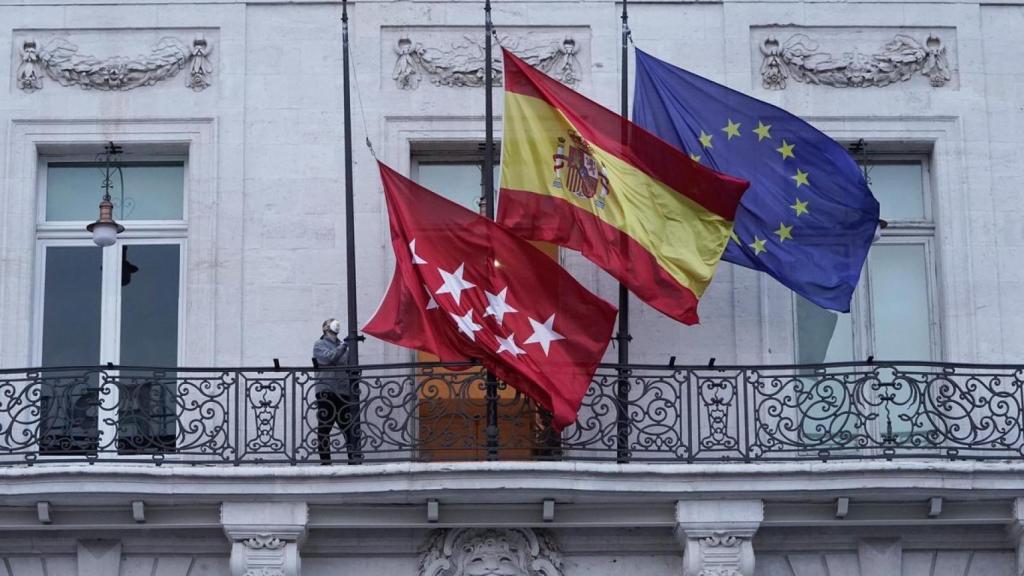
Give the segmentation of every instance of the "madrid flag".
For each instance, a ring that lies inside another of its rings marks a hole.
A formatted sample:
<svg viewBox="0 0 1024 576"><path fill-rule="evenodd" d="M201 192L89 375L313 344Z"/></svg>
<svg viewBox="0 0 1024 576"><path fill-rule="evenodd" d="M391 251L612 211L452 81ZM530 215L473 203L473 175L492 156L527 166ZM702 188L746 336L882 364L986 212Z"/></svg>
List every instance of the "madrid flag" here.
<svg viewBox="0 0 1024 576"><path fill-rule="evenodd" d="M617 309L588 291L547 255L502 227L422 187L380 163L397 266L390 287L375 315L363 329L366 333L392 343L435 354L445 362L477 358L488 370L551 412L556 430L572 424L592 377L610 341Z"/></svg>
<svg viewBox="0 0 1024 576"><path fill-rule="evenodd" d="M543 74L504 50L505 104L501 188L498 221L520 236L555 243L575 249L616 278L647 303L667 315L690 325L698 322L697 305L729 240L737 207L748 182L710 170L657 137Z"/></svg>

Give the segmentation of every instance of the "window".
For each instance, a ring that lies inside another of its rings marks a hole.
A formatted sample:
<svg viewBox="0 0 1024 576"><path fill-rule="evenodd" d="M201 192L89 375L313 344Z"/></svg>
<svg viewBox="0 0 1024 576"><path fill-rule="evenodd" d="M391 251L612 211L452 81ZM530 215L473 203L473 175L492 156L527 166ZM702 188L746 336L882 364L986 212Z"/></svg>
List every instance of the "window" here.
<svg viewBox="0 0 1024 576"><path fill-rule="evenodd" d="M40 156L37 236L36 363L47 368L94 366L109 363L126 366L172 368L178 365L186 224L184 207L186 158L167 154L149 159L121 163L124 181L115 176L111 193L115 218L128 228L115 245L104 248L95 247L85 226L97 217L103 177L102 164L67 156ZM100 386L98 375L57 371L41 390L40 452L47 454L92 452L115 445L121 453L164 451L174 448L176 412L173 373L166 372L157 379L152 371L123 370L117 375L119 386Z"/></svg>
<svg viewBox="0 0 1024 576"><path fill-rule="evenodd" d="M478 379L479 386L473 386L464 397L438 398L434 389L430 397L420 404L419 432L422 449L420 457L427 460L450 460L485 459L485 447L486 406L483 379ZM471 210L482 212L484 152L482 143L435 142L427 144L415 144L412 148L412 178L425 187ZM503 458L527 459L531 457L530 448L543 425L533 421L535 412L521 409L516 403L516 390L503 386L499 391L499 435ZM498 198L500 146L496 145L494 153L494 185L496 202ZM553 258L557 258L557 246L545 243L533 243ZM437 357L419 352L417 360L425 362L437 361ZM451 421L443 421L435 416L440 413L455 415ZM465 449L452 450L452 446L464 446ZM442 411L438 406L439 402L445 403ZM441 369L434 373L447 372Z"/></svg>
<svg viewBox="0 0 1024 576"><path fill-rule="evenodd" d="M475 212L482 212L481 200L484 190L483 178L484 156L483 144L471 143L432 143L413 145L412 150L412 178L421 185ZM494 145L494 188L496 197L499 185L500 173L498 164L500 157L500 146Z"/></svg>
<svg viewBox="0 0 1024 576"><path fill-rule="evenodd" d="M931 212L929 167L927 155L893 155L874 154L862 162L870 187L880 204L882 218L888 222L879 240L872 245L860 283L854 294L851 314L840 314L821 308L795 295L795 319L797 330L797 362L802 363L836 362L867 359L920 361L937 360L941 357L934 308L936 299L935 248L935 227Z"/></svg>

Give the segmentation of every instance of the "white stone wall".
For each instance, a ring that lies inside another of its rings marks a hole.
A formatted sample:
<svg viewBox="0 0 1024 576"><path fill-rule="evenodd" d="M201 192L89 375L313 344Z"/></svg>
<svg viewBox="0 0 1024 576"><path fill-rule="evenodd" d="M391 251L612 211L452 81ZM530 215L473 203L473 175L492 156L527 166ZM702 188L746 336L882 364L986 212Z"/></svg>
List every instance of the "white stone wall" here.
<svg viewBox="0 0 1024 576"><path fill-rule="evenodd" d="M186 364L267 364L276 357L286 364L305 365L322 317L345 314L345 273L339 4L335 2L142 2L112 6L85 2L33 3L0 1L0 75L8 79L0 96L1 220L0 249L0 366L28 365L32 339L34 174L21 168L37 143L24 127L43 120L58 134L84 121L95 127L74 141L96 147L109 138L133 145L126 132L152 121L206 123L209 139L191 151L206 163L190 186L190 258L187 272ZM1024 22L1024 7L1012 4L940 3L705 3L657 2L632 6L631 23L635 44L663 58L802 115L838 137L934 143L933 174L938 231L939 313L944 358L962 361L1018 362L1024 350L1020 251L1024 244L1019 193L1023 179L1016 163L1024 136L1021 102L1024 76L1016 35ZM353 101L354 118L360 323L370 318L390 276L391 256L376 167L362 141L369 135L381 160L408 171L410 142L432 139L480 140L483 135L483 91L478 88L435 87L425 80L416 90L399 90L392 77L395 35L407 34L413 41L435 34L473 32L483 15L473 2L355 2L351 9L352 57L359 95ZM785 91L766 91L757 80L758 61L751 31L782 24L819 30L942 29L955 67L953 82L937 89L920 80L881 88L839 89L791 82ZM702 302L702 326L684 327L634 301L632 357L639 362L661 362L675 354L681 362L787 362L793 359L791 295L769 278L725 264ZM184 77L124 92L86 91L45 80L42 90L29 94L17 89L14 78L23 37L78 39L98 55L129 55L145 48L140 39L172 32L186 39L190 31L201 31L212 41L213 85L200 93L187 89ZM493 19L499 32L573 30L584 66L579 90L614 109L618 109L619 48L618 5L611 2L508 2L496 2ZM563 262L583 282L614 302L618 290L614 280L574 254L563 252ZM363 349L366 362L405 360L411 353L369 341Z"/></svg>
<svg viewBox="0 0 1024 576"><path fill-rule="evenodd" d="M936 576L946 574L954 574L968 576L997 576L1014 574L1015 561L1013 552L983 551L962 551L926 550L903 553L899 566L902 572L884 572L906 576ZM879 574L883 572L866 571L862 567L856 552L796 552L784 554L765 554L760 557L755 576L831 576Z"/></svg>
<svg viewBox="0 0 1024 576"><path fill-rule="evenodd" d="M336 1L142 0L127 2L0 0L0 212L0 368L30 365L33 337L37 148L67 145L93 151L112 138L128 147L170 143L190 151L184 365L306 364L323 317L345 315L345 285L340 4ZM1024 28L1024 4L1007 2L681 2L658 0L631 6L632 38L644 50L800 114L838 138L930 143L938 247L939 321L945 360L1024 363L1024 214L1020 160L1024 142L1024 65L1018 36ZM375 162L361 142L369 136L380 159L408 173L411 143L432 140L483 140L483 90L438 87L425 80L416 90L399 90L393 79L395 35L482 34L480 4L455 1L356 1L351 8L352 59L358 94L353 94L360 324L370 317L389 279L393 262ZM948 86L934 88L919 80L882 88L841 89L792 83L785 91L767 91L759 84L752 30L767 27L887 31L901 28L954 30L955 76ZM918 528L890 528L886 534L848 534L825 543L766 529L754 539L757 575L954 574L989 576L1014 574L1014 545L1005 529L1016 522L1007 513L982 531L957 526L923 538ZM680 326L633 299L633 361L661 363L674 354L680 363L785 363L793 360L791 296L770 278L725 264L703 300L701 327ZM842 483L820 488L821 469L798 477L782 468L757 477L719 468L691 477L645 478L635 485L618 470L584 482L578 470L561 470L558 482L526 481L534 505L550 494L625 507L669 507L677 498L742 493L786 487L778 501L830 506L837 493L873 486L865 500L922 501L941 493L970 502L979 486L971 470L953 479L925 468L887 484L881 472L841 470ZM183 533L142 542L123 536L138 525L60 531L60 504L73 507L80 485L59 484L44 495L25 488L19 500L0 493L0 505L22 508L34 536L0 538L0 576L82 573L79 538L122 539L120 575L229 575L229 543L216 519L200 522L210 546L199 547ZM212 86L198 93L186 87L184 76L124 92L86 91L44 79L43 89L27 94L15 84L21 39L67 36L100 56L134 55L165 33L188 40L194 31L212 40ZM619 105L619 5L609 0L549 2L499 0L492 17L499 32L570 30L580 43L581 91L615 110ZM682 547L667 524L629 540L610 530L555 529L564 548L565 575L618 574L649 576L684 573ZM311 529L301 549L303 574L413 574L424 531L392 540L390 547L360 551ZM391 492L423 482L423 493L404 493L396 503L419 507L428 495L466 506L503 501L492 489L510 470L495 468L473 482L492 491L459 499L450 491L453 478L423 480L424 470L405 471ZM300 500L316 493L326 503L347 502L352 492L321 494L340 485L326 474L314 489L299 488L299 477L256 480L231 495L271 500ZM172 489L135 486L144 500L160 491L166 507L202 500L212 507L227 497L211 488L188 493L196 479L181 479ZM617 283L576 255L563 251L563 263L585 284L615 302ZM364 362L408 360L412 353L369 340L363 350ZM371 478L354 489L362 506L380 504L382 478ZM34 504L46 497L54 501L56 528L34 525ZM1009 499L1020 492L1017 479L986 483L987 497ZM957 544L958 533L970 531L974 539ZM893 546L859 542L888 537ZM901 572L877 571L896 562Z"/></svg>

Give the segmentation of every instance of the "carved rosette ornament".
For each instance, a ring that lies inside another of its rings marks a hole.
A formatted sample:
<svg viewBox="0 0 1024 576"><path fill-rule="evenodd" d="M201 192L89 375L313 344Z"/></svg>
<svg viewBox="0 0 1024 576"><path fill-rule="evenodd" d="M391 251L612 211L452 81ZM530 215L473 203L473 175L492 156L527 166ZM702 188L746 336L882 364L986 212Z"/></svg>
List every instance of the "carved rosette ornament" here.
<svg viewBox="0 0 1024 576"><path fill-rule="evenodd" d="M881 87L911 79L916 73L928 77L931 87L942 87L952 78L945 48L939 36L931 35L922 43L907 34L897 34L876 52L869 54L853 51L836 56L829 52L819 50L819 44L804 34L794 34L782 44L773 36L766 37L760 45L762 57L760 72L764 88L774 90L786 89L787 78L801 83L825 85L835 87Z"/></svg>
<svg viewBox="0 0 1024 576"><path fill-rule="evenodd" d="M279 538L266 534L262 534L243 540L242 542L245 547L252 550L278 550L284 548L286 543Z"/></svg>
<svg viewBox="0 0 1024 576"><path fill-rule="evenodd" d="M485 49L482 39L467 34L460 40L441 47L427 47L406 37L399 38L395 47L396 59L392 77L399 89L412 90L418 87L422 79L427 78L434 86L459 87L479 87L484 85L485 67ZM581 79L582 66L579 61L577 41L569 35L559 41L552 41L527 34L519 37L499 35L498 44L507 48L530 64L570 87L575 87ZM502 59L500 50L495 50L493 58L493 86L502 86Z"/></svg>
<svg viewBox="0 0 1024 576"><path fill-rule="evenodd" d="M460 528L436 530L431 534L421 554L418 572L419 576L562 576L562 560L556 545L548 532L526 528L511 528L503 529Z"/></svg>
<svg viewBox="0 0 1024 576"><path fill-rule="evenodd" d="M205 39L195 38L190 48L177 39L168 37L160 40L149 53L132 57L117 56L101 59L94 56L80 54L78 46L63 38L54 38L43 48L34 40L24 40L21 50L21 62L16 73L17 88L30 93L42 88L44 75L64 86L72 86L103 91L126 91L142 86L150 86L173 77L186 66L190 69L186 86L198 92L210 86L213 69L209 58L212 48Z"/></svg>

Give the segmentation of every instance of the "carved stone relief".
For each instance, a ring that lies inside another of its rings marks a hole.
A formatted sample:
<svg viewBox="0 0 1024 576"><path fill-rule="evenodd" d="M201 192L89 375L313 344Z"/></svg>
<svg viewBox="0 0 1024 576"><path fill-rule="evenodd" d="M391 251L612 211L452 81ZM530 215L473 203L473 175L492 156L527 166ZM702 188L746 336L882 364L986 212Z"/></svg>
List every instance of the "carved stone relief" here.
<svg viewBox="0 0 1024 576"><path fill-rule="evenodd" d="M922 77L933 87L946 86L953 77L950 56L942 36L933 32L926 35L913 31L868 29L863 35L853 31L803 30L789 35L786 30L769 30L762 34L755 33L755 41L760 57L759 74L762 87L772 90L785 90L788 81L844 88L849 87L881 87ZM806 32L817 32L816 37L828 39L836 47L832 50L822 49L818 40ZM878 37L874 48L869 51L861 49L858 45L866 43L865 36Z"/></svg>
<svg viewBox="0 0 1024 576"><path fill-rule="evenodd" d="M212 47L205 38L194 38L190 47L175 37L163 37L147 53L134 56L115 56L104 58L83 54L79 46L64 37L55 37L43 45L34 39L23 39L20 49L20 63L16 72L16 84L19 89L30 93L42 88L44 75L63 86L72 86L103 91L122 91L155 84L173 77L185 68L189 68L186 86L198 92L210 86L213 69L210 59Z"/></svg>
<svg viewBox="0 0 1024 576"><path fill-rule="evenodd" d="M226 534L232 543L229 564L232 576L299 576L301 572L301 556L299 552L299 543L305 534L308 515L305 503L272 502L268 503L240 502L226 502L222 504L221 519Z"/></svg>
<svg viewBox="0 0 1024 576"><path fill-rule="evenodd" d="M484 39L479 32L455 34L438 31L407 30L399 31L391 44L395 59L391 78L400 90L415 90L425 78L434 86L453 87L479 87L484 85L485 65ZM502 68L501 47L507 48L529 63L569 86L574 87L580 82L583 69L580 58L584 42L580 35L569 32L542 32L525 30L498 33L492 54L494 67L493 86L502 85Z"/></svg>
<svg viewBox="0 0 1024 576"><path fill-rule="evenodd" d="M459 528L433 531L421 553L418 572L419 576L562 576L562 563L560 553L550 534L546 531L527 528L492 529L487 528Z"/></svg>
<svg viewBox="0 0 1024 576"><path fill-rule="evenodd" d="M753 554L751 544L752 533L748 531L701 531L684 538L684 574L688 576L750 576L753 572Z"/></svg>

